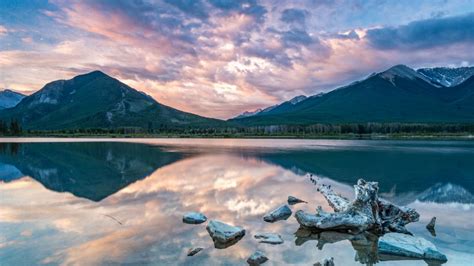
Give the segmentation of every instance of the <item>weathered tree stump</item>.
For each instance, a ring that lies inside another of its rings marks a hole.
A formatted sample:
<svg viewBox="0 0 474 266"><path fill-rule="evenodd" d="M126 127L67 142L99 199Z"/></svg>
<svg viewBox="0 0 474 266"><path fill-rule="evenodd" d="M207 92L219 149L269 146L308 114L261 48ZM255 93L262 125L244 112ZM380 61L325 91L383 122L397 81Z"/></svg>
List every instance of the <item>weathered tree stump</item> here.
<svg viewBox="0 0 474 266"><path fill-rule="evenodd" d="M353 234L358 234L361 232L368 231L380 235L389 232L395 232L407 234L411 234L405 227L406 224L418 221L419 215L414 209L406 207L400 207L378 197L378 182L367 182L360 178L355 186L354 184L355 198L351 201L335 193L330 186L324 185L319 186L318 191L320 191L334 210L334 213L324 212L319 205L316 214L310 214L301 210L295 212L295 217L300 225L313 230L322 231L341 231Z"/></svg>

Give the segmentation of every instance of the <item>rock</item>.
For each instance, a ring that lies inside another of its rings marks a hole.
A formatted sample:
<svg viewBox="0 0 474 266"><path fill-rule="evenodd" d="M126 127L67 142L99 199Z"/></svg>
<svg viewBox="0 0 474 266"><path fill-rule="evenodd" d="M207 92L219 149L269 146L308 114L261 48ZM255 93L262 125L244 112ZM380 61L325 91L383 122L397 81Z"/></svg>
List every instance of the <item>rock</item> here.
<svg viewBox="0 0 474 266"><path fill-rule="evenodd" d="M430 222L426 225L427 230L429 231L432 236L436 237L435 225L436 221L436 217L433 217Z"/></svg>
<svg viewBox="0 0 474 266"><path fill-rule="evenodd" d="M289 205L294 205L300 203L307 203L307 202L298 198L292 196L288 196L288 200L287 201Z"/></svg>
<svg viewBox="0 0 474 266"><path fill-rule="evenodd" d="M319 186L318 191L321 192L335 212L331 213L324 212L319 206L316 214L310 214L300 210L295 213L295 216L300 225L316 230L334 230L357 234L367 230L378 234L382 234L386 232L397 232L410 234L405 227L407 223L418 221L419 215L415 210L410 208L397 206L385 200L378 198L378 182L367 182L360 178L355 186L354 184L355 198L351 201L335 193L330 186L323 185Z"/></svg>
<svg viewBox="0 0 474 266"><path fill-rule="evenodd" d="M216 248L221 249L226 248L238 242L245 234L245 230L241 227L229 225L217 220L211 220L208 224L206 228L213 241Z"/></svg>
<svg viewBox="0 0 474 266"><path fill-rule="evenodd" d="M279 234L271 233L258 233L254 235L255 238L261 240L258 242L262 243L266 243L275 245L277 244L281 244L284 242L282 238Z"/></svg>
<svg viewBox="0 0 474 266"><path fill-rule="evenodd" d="M334 258L332 257L328 258L325 258L322 262L318 262L313 265L315 266L335 266L334 262Z"/></svg>
<svg viewBox="0 0 474 266"><path fill-rule="evenodd" d="M201 213L197 212L189 212L185 214L184 215L182 220L184 223L191 224L199 224L204 223L207 219L207 217Z"/></svg>
<svg viewBox="0 0 474 266"><path fill-rule="evenodd" d="M197 254L198 253L204 249L200 247L196 248L190 248L188 251L187 256L193 256Z"/></svg>
<svg viewBox="0 0 474 266"><path fill-rule="evenodd" d="M250 265L260 265L268 261L268 258L260 251L256 251L247 259L247 263Z"/></svg>
<svg viewBox="0 0 474 266"><path fill-rule="evenodd" d="M446 256L438 251L434 244L427 240L423 238L399 233L389 233L379 238L378 247L379 254L383 254L411 258L429 260L434 260L442 262L446 262L447 260Z"/></svg>
<svg viewBox="0 0 474 266"><path fill-rule="evenodd" d="M268 214L263 217L263 219L264 221L272 223L276 221L289 219L287 218L290 217L292 213L291 209L286 205L283 205L278 208L274 210Z"/></svg>

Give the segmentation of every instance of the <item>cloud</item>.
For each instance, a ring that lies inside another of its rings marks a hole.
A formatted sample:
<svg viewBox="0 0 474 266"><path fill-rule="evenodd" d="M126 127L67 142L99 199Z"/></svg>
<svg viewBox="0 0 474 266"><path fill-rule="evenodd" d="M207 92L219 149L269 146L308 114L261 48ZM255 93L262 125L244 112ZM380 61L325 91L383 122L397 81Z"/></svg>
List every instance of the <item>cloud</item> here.
<svg viewBox="0 0 474 266"><path fill-rule="evenodd" d="M166 0L165 2L176 7L180 10L187 14L189 14L192 16L202 19L207 19L209 15L206 11L207 8L201 0Z"/></svg>
<svg viewBox="0 0 474 266"><path fill-rule="evenodd" d="M291 9L286 9L282 12L280 20L287 23L296 25L304 28L306 25L306 16L311 13L307 11L302 9L293 8L289 8Z"/></svg>
<svg viewBox="0 0 474 266"><path fill-rule="evenodd" d="M5 27L1 25L0 26L0 37L6 35L8 33L8 29Z"/></svg>
<svg viewBox="0 0 474 266"><path fill-rule="evenodd" d="M282 38L284 42L288 45L295 44L299 44L308 45L314 42L313 38L305 31L299 30L290 30L282 33Z"/></svg>
<svg viewBox="0 0 474 266"><path fill-rule="evenodd" d="M359 36L355 30L350 30L349 32L341 33L337 33L326 35L330 38L341 39L345 40L344 39L360 40Z"/></svg>
<svg viewBox="0 0 474 266"><path fill-rule="evenodd" d="M455 23L441 34L442 40L419 41L440 32L433 26L428 27L419 24L424 21L449 21L455 18L468 18L459 14L474 11L472 0L461 0L457 2L414 2L410 0L390 1L361 1L328 0L324 1L218 0L133 0L51 0L37 4L14 2L7 8L0 8L0 34L4 45L0 47L0 87L7 87L28 93L55 79L67 79L79 74L99 69L152 96L161 103L190 112L218 118L229 118L247 110L266 107L302 94L310 95L333 89L395 64L403 63L414 67L451 64L458 65L463 61L473 62L472 43L460 34L469 24ZM438 43L445 41L453 44L453 40L460 40L448 49ZM405 10L408 3L413 6L413 11ZM415 27L419 30L409 34Z"/></svg>
<svg viewBox="0 0 474 266"><path fill-rule="evenodd" d="M263 6L259 4L257 0L244 0L240 1L230 0L209 0L210 3L215 7L228 12L237 12L243 14L249 15L255 18L257 22L261 23L264 21L264 17L268 10Z"/></svg>
<svg viewBox="0 0 474 266"><path fill-rule="evenodd" d="M452 17L442 18L437 18L415 21L403 26L381 28L368 30L366 37L372 47L383 50L388 49L423 49L459 43L469 43L474 44L474 12L470 14Z"/></svg>

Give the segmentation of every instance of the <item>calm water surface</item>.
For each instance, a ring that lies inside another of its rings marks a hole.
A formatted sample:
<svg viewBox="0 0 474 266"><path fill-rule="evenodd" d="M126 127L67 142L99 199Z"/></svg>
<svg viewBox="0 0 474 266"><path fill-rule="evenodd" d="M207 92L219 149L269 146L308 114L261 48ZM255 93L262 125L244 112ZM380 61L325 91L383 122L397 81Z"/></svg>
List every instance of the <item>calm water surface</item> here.
<svg viewBox="0 0 474 266"><path fill-rule="evenodd" d="M0 265L243 265L248 256L257 249L263 251L271 260L264 265L311 265L329 256L335 257L336 265L360 265L365 252L343 237L337 239L320 236L320 240L304 238L297 231L299 226L294 218L272 224L263 222L262 216L285 202L289 194L306 200L310 203L292 206L293 211L300 209L313 212L318 205L329 211L329 207L309 179L310 174L321 178L322 183L330 184L343 195L352 197L352 185L359 178L378 181L383 197L417 209L421 215L420 222L407 226L412 232L433 242L448 258L446 265L472 265L474 258L474 142L437 141L371 141L285 140L117 139L106 140L102 139L0 139ZM248 232L241 241L226 249L215 249L204 225L189 225L181 223L182 215L188 211L201 211L209 218L244 227ZM259 244L252 236L258 232L275 232L281 234L285 242L281 245ZM424 261L389 261L379 258L377 265L427 265ZM431 236L424 226L433 216L437 216L436 237ZM189 247L203 247L204 251L193 257L186 257Z"/></svg>

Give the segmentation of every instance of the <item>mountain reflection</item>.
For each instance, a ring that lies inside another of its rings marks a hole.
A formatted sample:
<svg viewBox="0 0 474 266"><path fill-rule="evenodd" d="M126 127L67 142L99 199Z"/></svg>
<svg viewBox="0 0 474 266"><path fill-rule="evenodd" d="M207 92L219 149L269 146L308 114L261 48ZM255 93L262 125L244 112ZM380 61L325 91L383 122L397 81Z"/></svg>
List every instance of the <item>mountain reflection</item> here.
<svg viewBox="0 0 474 266"><path fill-rule="evenodd" d="M473 204L442 204L450 198L436 198L434 190L461 191L459 184L463 184L465 195L470 195L469 182L447 177L441 180L430 180L431 174L440 169L458 176L456 157L464 164L463 156L472 158L472 153L462 151L449 153L429 152L417 153L426 159L427 164L410 152L392 149L370 153L368 148L356 152L349 147L329 150L326 159L323 151L294 149L240 149L172 147L162 147L140 144L118 143L43 143L18 145L16 149L5 146L0 157L2 175L10 170L9 182L0 182L0 259L7 265L240 265L256 250L261 250L270 258L269 265L310 265L327 257L335 257L336 265L358 265L362 263L382 265L424 265L424 261L410 261L394 262L376 252L376 240L370 235L353 236L329 232L317 234L300 229L294 217L272 224L264 222L262 216L286 202L289 195L304 199L309 203L291 206L293 212L300 209L313 213L318 205L330 211L326 201L307 178L306 172L322 176L320 182L333 186L335 191L351 198L353 191L351 179L363 173L382 176L381 184L389 193L393 184L397 184L396 198L407 197L407 204L421 213L421 221L410 225L410 231L433 242L448 258L448 265L464 265L474 260L471 250L474 243ZM244 227L247 235L236 244L226 249L216 249L205 228L207 224L193 225L181 223L183 214L189 211L202 212L209 218ZM396 166L403 172L410 159L421 165L419 172L415 177L425 179L417 187L405 188L403 182L413 182L407 179L392 179L404 175L395 173ZM259 232L279 233L285 241L282 245L259 244L253 236ZM425 225L433 216L437 216L436 239L426 230ZM372 154L364 158L375 162L362 164L370 170L359 170L357 164L364 153ZM192 257L185 256L190 247L203 247L203 251ZM28 177L13 179L14 173L11 169L16 169ZM387 156L400 162L377 158ZM473 170L468 166L465 174ZM55 193L67 190L72 193ZM445 160L435 160L438 155ZM339 173L343 178L338 181Z"/></svg>
<svg viewBox="0 0 474 266"><path fill-rule="evenodd" d="M472 198L474 191L474 156L473 149L460 149L448 152L441 150L409 148L405 149L396 146L383 148L363 147L354 148L348 147L341 149L328 149L282 150L278 152L261 151L254 155L266 162L277 165L300 174L309 173L329 178L347 184L353 184L361 177L367 180L378 180L381 192L386 193L404 194L411 192L427 194L429 189L436 190L443 186L448 181L456 186L444 186L445 194L452 194L452 201L458 202L468 197L470 203L474 202ZM451 200L444 195L444 202Z"/></svg>
<svg viewBox="0 0 474 266"><path fill-rule="evenodd" d="M174 163L191 155L224 154L259 160L291 171L298 175L312 174L350 185L355 183L358 178L378 181L382 195L401 204L407 204L416 200L441 203L445 202L474 203L474 166L473 161L474 155L471 143L461 146L435 146L431 144L411 145L394 143L374 142L370 145L338 146L314 147L310 149L273 149L208 147L204 148L179 147L167 148L139 143L115 142L69 142L65 143L0 143L0 180L6 182L25 176L30 176L41 183L47 188L59 192L70 192L74 195L96 201L100 201L137 180L145 178L162 166Z"/></svg>
<svg viewBox="0 0 474 266"><path fill-rule="evenodd" d="M142 144L124 143L112 143L106 142L84 143L72 142L70 143L0 143L0 168L2 172L0 180L8 181L25 176L29 176L38 181L48 189L59 192L69 192L78 197L86 198L95 201L99 201L113 194L119 190L138 180L145 178L159 168L185 158L183 153L165 151L157 147Z"/></svg>

